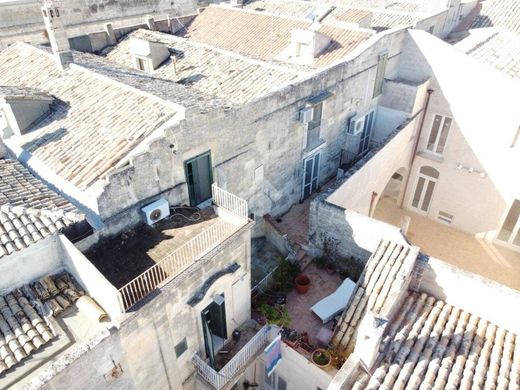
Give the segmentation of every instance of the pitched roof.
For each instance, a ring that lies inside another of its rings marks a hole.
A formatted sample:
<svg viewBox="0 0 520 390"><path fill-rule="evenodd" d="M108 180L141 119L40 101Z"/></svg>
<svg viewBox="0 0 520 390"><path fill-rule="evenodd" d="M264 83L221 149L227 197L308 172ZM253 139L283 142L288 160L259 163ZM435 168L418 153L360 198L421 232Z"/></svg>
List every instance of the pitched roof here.
<svg viewBox="0 0 520 390"><path fill-rule="evenodd" d="M177 34L195 41L212 45L247 56L267 61L274 61L279 54L291 44L291 33L293 29L305 29L311 27L311 22L306 20L281 17L262 13L214 6L210 6L194 19L185 29L182 30ZM363 30L338 28L325 25L316 30L332 39L332 43L313 60L313 67L319 67L327 65L345 56L360 44L369 38L371 34Z"/></svg>
<svg viewBox="0 0 520 390"><path fill-rule="evenodd" d="M366 312L370 311L378 315L387 304L391 304L400 292L406 278L412 271L418 251L411 247L383 240L368 261L350 301L337 326L330 344L349 355L354 349L357 331L360 322Z"/></svg>
<svg viewBox="0 0 520 390"><path fill-rule="evenodd" d="M520 79L520 36L511 33L505 30L497 28L486 28L482 29L471 30L469 36L456 44L457 48L472 57L481 62L492 66L499 71L513 78Z"/></svg>
<svg viewBox="0 0 520 390"><path fill-rule="evenodd" d="M202 93L217 96L238 104L244 103L275 88L288 83L299 76L299 72L240 57L235 54L191 41L173 35L140 29L132 33L120 42L107 53L107 59L125 66L132 67L132 56L130 48L130 39L134 38L161 43L168 47L175 62L168 60L154 71L154 76L174 81L185 85Z"/></svg>
<svg viewBox="0 0 520 390"><path fill-rule="evenodd" d="M56 337L46 320L48 316L57 316L79 298L82 294L68 274L49 276L16 289L0 297L0 374L21 362Z"/></svg>
<svg viewBox="0 0 520 390"><path fill-rule="evenodd" d="M52 191L33 175L16 160L0 159L0 258L29 246L34 243L84 218L73 205L56 193Z"/></svg>
<svg viewBox="0 0 520 390"><path fill-rule="evenodd" d="M481 1L482 9L471 24L470 29L473 29L487 27L501 27L506 29L513 33L520 34L520 2L517 0L486 0Z"/></svg>
<svg viewBox="0 0 520 390"><path fill-rule="evenodd" d="M336 16L337 21L338 20L343 21L351 23L357 23L366 17L372 14L371 13L371 12L365 10L355 9L351 9L353 8L345 10L344 10Z"/></svg>
<svg viewBox="0 0 520 390"><path fill-rule="evenodd" d="M149 135L176 114L177 109L163 100L100 76L80 66L73 65L66 71L62 71L56 66L54 58L47 52L22 43L17 43L0 52L0 84L28 88L34 88L52 95L59 99L52 105L50 114L35 124L21 138L22 148L42 161L57 174L69 181L80 189L85 189L106 173ZM115 70L123 77L128 77L132 74L125 69ZM96 56L78 55L82 58Z"/></svg>
<svg viewBox="0 0 520 390"><path fill-rule="evenodd" d="M8 86L0 85L0 97L7 99L22 99L39 100L52 101L53 97L47 93L40 91L36 89L14 86Z"/></svg>
<svg viewBox="0 0 520 390"><path fill-rule="evenodd" d="M405 299L401 309L386 329L375 365L370 377L364 373L358 377L353 389L360 390L419 388L424 389L484 389L518 389L520 382L520 336L514 334L466 311L462 310L432 296L411 292Z"/></svg>

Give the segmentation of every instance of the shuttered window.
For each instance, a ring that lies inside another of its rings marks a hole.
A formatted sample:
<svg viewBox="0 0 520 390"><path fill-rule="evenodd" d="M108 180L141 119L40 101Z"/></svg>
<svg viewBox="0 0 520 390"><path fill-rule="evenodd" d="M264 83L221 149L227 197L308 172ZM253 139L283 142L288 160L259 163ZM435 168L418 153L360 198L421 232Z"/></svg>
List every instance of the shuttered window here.
<svg viewBox="0 0 520 390"><path fill-rule="evenodd" d="M375 97L379 96L382 92L383 82L387 64L388 60L388 52L387 54L386 52L379 55L375 82L374 86L374 90L373 97Z"/></svg>

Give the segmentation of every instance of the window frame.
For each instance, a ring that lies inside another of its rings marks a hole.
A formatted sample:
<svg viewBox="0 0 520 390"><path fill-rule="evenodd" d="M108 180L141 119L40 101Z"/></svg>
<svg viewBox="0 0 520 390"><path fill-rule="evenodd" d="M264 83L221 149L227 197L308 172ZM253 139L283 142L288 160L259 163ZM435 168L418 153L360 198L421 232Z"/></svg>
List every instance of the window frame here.
<svg viewBox="0 0 520 390"><path fill-rule="evenodd" d="M372 98L376 98L382 94L384 79L389 59L389 54L388 50L384 50L378 54L378 61L376 67L376 73L374 83L373 95Z"/></svg>
<svg viewBox="0 0 520 390"><path fill-rule="evenodd" d="M443 114L436 112L434 112L430 121L429 131L426 140L425 151L432 154L436 156L443 156L446 149L453 125L454 121L453 117ZM439 127L435 140L433 144L433 150L429 149L430 143L430 139L432 135L436 117L441 117L441 121ZM442 146L442 151L438 153L439 144L441 137L443 128L445 124L447 118L451 120L444 143Z"/></svg>
<svg viewBox="0 0 520 390"><path fill-rule="evenodd" d="M307 107L312 108L313 112L313 119L306 124L305 143L305 149L311 149L316 147L319 145L321 137L321 127L323 119L323 114L325 105L325 101L321 101L313 104L309 103ZM317 131L317 145L310 145L309 143L310 139L310 135L312 131ZM319 109L320 114L319 121L315 121L316 107L320 105L320 111Z"/></svg>
<svg viewBox="0 0 520 390"><path fill-rule="evenodd" d="M437 186L440 177L440 173L438 169L430 165L421 165L417 171L415 180L415 184L409 200L410 207L415 211L421 214L426 215L430 212ZM433 189L431 194L429 203L426 211L421 208L424 201L425 195L427 191L427 186L429 182L433 182ZM421 177L424 181L423 186L421 192L418 202L417 207L413 204L419 184ZM435 169L439 175L437 177L431 176L425 173L421 172L422 167L427 167Z"/></svg>

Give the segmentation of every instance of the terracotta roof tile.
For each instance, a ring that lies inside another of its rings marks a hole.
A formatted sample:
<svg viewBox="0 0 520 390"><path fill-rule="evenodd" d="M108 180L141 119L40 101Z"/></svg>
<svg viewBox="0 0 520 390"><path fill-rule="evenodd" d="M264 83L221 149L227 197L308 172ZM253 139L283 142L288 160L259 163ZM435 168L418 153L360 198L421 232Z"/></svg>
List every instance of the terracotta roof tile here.
<svg viewBox="0 0 520 390"><path fill-rule="evenodd" d="M453 306L432 296L413 292L408 294L401 310L388 326L379 350L380 352L370 378L365 373L359 376L353 388L357 390L398 389L411 388L424 390L431 389L509 389L518 389L520 382L520 337L470 313Z"/></svg>
<svg viewBox="0 0 520 390"><path fill-rule="evenodd" d="M58 194L52 191L42 182L35 177L16 160L0 159L0 258L29 246L45 237L74 223L83 220L84 216L78 212L74 206Z"/></svg>
<svg viewBox="0 0 520 390"><path fill-rule="evenodd" d="M371 15L371 12L365 10L355 9L347 9L349 10L343 11L336 16L337 21L338 20L343 21L351 23L357 23L359 22L368 16Z"/></svg>
<svg viewBox="0 0 520 390"><path fill-rule="evenodd" d="M360 321L368 310L378 315L386 305L389 298L398 295L400 290L403 286L403 281L410 273L413 268L417 254L411 247L383 240L368 261L350 301L337 326L331 344L348 355L354 350L357 331Z"/></svg>
<svg viewBox="0 0 520 390"><path fill-rule="evenodd" d="M194 21L178 34L186 38L236 52L243 55L267 61L274 61L279 54L290 45L292 29L305 29L311 26L310 21L285 18L261 13L211 6L194 19ZM331 63L345 56L360 44L369 38L371 34L365 31L354 29L345 29L324 25L317 30L333 39L332 44L314 59L313 67L320 67Z"/></svg>
<svg viewBox="0 0 520 390"><path fill-rule="evenodd" d="M269 64L242 58L232 53L226 54L223 50L204 45L175 36L163 33L144 30L137 30L121 41L107 53L107 59L125 66L132 67L132 55L130 49L130 39L135 38L162 43L168 47L175 62L168 60L155 70L154 76L175 81L204 93L224 98L238 104L244 103L273 89L286 84L297 77L300 73Z"/></svg>
<svg viewBox="0 0 520 390"><path fill-rule="evenodd" d="M480 12L476 17L470 27L472 29L487 27L501 27L506 29L515 34L520 34L520 1L516 0L486 0L481 2L482 8Z"/></svg>
<svg viewBox="0 0 520 390"><path fill-rule="evenodd" d="M104 79L81 67L72 66L66 71L59 70L50 54L25 44L17 43L0 52L0 84L41 90L54 96L59 100L51 106L51 113L30 128L28 133L22 136L21 141L25 150L40 159L52 170L81 189L85 189L107 172L145 138L174 115L176 111L173 107L160 100L139 91L134 91L116 82ZM131 73L120 69L119 72L133 79ZM97 57L78 54L78 59ZM100 67L101 71L109 72L106 68Z"/></svg>
<svg viewBox="0 0 520 390"><path fill-rule="evenodd" d="M470 35L458 43L456 47L470 56L481 62L492 66L499 71L512 78L520 79L520 36L511 33L505 30L497 28L487 28L483 29L472 30Z"/></svg>

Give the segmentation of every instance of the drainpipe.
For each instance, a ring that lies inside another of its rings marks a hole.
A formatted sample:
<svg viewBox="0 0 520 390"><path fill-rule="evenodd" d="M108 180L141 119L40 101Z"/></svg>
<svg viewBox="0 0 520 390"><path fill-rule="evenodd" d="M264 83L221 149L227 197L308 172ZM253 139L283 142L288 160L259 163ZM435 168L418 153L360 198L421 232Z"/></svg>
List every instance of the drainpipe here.
<svg viewBox="0 0 520 390"><path fill-rule="evenodd" d="M408 173L405 183L403 196L400 203L400 208L403 208L404 201L406 196L407 190L409 184L409 180L411 175L411 171L416 155L423 128L426 115L432 93L434 92L433 89L428 89L427 92L428 94L425 105L423 109L423 115L422 115L418 133L415 142L412 155L410 161Z"/></svg>

